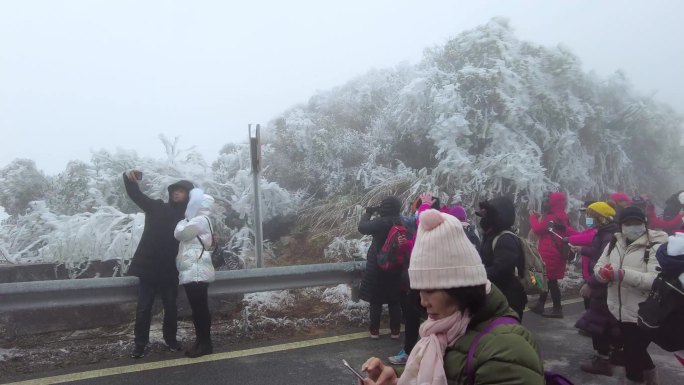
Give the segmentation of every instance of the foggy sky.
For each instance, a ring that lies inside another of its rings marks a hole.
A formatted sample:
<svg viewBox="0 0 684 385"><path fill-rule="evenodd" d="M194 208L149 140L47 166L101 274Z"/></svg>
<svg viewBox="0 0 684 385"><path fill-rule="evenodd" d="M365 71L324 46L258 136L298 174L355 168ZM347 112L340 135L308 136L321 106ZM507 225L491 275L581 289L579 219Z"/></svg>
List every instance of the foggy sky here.
<svg viewBox="0 0 684 385"><path fill-rule="evenodd" d="M170 1L92 0L70 1L0 0L0 168L17 157L34 159L49 175L61 172L70 159L90 160L91 150L120 148L136 150L140 155L161 158L164 153L158 134L181 137L181 147L196 146L210 162L224 143L247 140L247 123L266 123L285 109L308 100L316 90L330 89L374 68L391 67L401 62L418 63L425 47L442 44L457 34L499 16L508 17L519 38L548 46L564 45L581 58L584 68L605 76L621 68L639 91L665 102L684 114L684 23L680 22L684 9L683 1L550 1L428 1L375 0L313 1Z"/></svg>

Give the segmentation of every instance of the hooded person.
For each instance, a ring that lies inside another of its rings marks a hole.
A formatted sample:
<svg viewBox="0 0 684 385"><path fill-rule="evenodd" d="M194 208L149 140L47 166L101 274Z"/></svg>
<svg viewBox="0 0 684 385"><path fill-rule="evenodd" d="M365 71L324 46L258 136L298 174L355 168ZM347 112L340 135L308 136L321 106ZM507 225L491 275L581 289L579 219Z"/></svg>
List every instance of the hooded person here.
<svg viewBox="0 0 684 385"><path fill-rule="evenodd" d="M160 294L164 306L163 337L168 347L175 352L182 349L176 339L177 327L177 309L176 302L178 286L178 272L175 261L179 246L178 240L174 239L174 230L177 223L184 218L189 192L195 187L190 181L182 180L168 186L169 202L158 199L151 199L140 190L138 176L143 173L133 170L123 174L124 186L129 197L145 214L145 226L140 240L127 273L130 276L137 276L139 280L138 302L136 312L134 349L131 355L134 359L144 357L146 345L149 341L152 308L156 294Z"/></svg>
<svg viewBox="0 0 684 385"><path fill-rule="evenodd" d="M210 335L211 320L208 302L208 289L209 283L214 281L215 273L211 258L211 254L213 242L213 228L210 217L214 199L198 188L194 188L190 193L190 198L184 219L178 222L173 235L181 242L175 264L179 272L179 282L184 288L191 308L196 337L194 345L185 352L187 356L192 358L213 353L213 348Z"/></svg>
<svg viewBox="0 0 684 385"><path fill-rule="evenodd" d="M416 384L446 385L485 384L514 384L544 385L543 367L536 342L530 331L520 325L517 313L510 308L504 296L487 278L487 272L476 250L465 234L461 222L454 217L431 209L422 214L409 268L411 287L420 292L421 303L427 309L428 319L420 327L420 339L409 356L404 370L396 369L385 365L379 358L369 358L361 369L369 374L362 382L366 385L374 385L378 383L403 385ZM484 328L492 328L487 333Z"/></svg>
<svg viewBox="0 0 684 385"><path fill-rule="evenodd" d="M398 198L390 196L383 199L378 207L367 207L358 224L358 230L361 234L372 236L372 241L367 253L367 262L359 293L359 298L370 303L369 322L369 334L372 339L379 339L379 330L383 305L387 304L389 308L391 338L400 339L401 313L401 271L385 271L379 268L377 259L378 254L386 240L392 227L401 224L401 203Z"/></svg>
<svg viewBox="0 0 684 385"><path fill-rule="evenodd" d="M549 290L553 303L553 310L547 314L544 309L548 293L540 294L538 302L529 310L544 316L554 318L563 318L561 299L561 294L558 281L564 278L566 269L567 259L562 252L564 246L563 239L577 232L570 227L568 216L566 212L567 199L564 193L554 192L549 195L547 211L540 216L537 212L530 212L530 227L539 240L538 250L547 270Z"/></svg>
<svg viewBox="0 0 684 385"><path fill-rule="evenodd" d="M481 251L480 255L486 271L488 279L503 293L512 309L516 311L521 319L527 300L527 296L521 283L515 271L522 271L524 260L524 255L518 239L515 235L506 233L501 234L505 231L511 231L516 219L514 202L506 197L499 197L478 204L480 209L476 214L481 217L480 223L483 233ZM495 246L493 241L498 237L497 241Z"/></svg>
<svg viewBox="0 0 684 385"><path fill-rule="evenodd" d="M618 215L620 230L604 251L594 268L595 277L601 282L607 284L607 304L611 313L619 322L624 353L627 384L655 384L656 370L647 348L651 341L649 335L637 325L639 303L645 301L660 267L656 255L657 246L668 241L667 234L661 231L648 230L645 213L637 207L632 206L623 209Z"/></svg>

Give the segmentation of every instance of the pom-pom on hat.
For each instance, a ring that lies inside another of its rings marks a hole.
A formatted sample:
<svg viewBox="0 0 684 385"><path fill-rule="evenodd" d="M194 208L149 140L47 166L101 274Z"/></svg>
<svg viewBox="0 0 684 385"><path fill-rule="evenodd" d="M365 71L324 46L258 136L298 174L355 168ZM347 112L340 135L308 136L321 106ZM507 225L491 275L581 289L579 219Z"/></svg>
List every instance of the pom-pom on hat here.
<svg viewBox="0 0 684 385"><path fill-rule="evenodd" d="M422 213L419 218L420 222L408 270L411 288L416 290L427 289L444 289L483 285L488 282L485 268L478 253L467 237L459 220L451 215L442 213L431 208Z"/></svg>
<svg viewBox="0 0 684 385"><path fill-rule="evenodd" d="M592 211L602 216L603 217L611 219L615 217L616 213L615 209L613 209L610 205L605 202L595 202L588 206L587 209Z"/></svg>

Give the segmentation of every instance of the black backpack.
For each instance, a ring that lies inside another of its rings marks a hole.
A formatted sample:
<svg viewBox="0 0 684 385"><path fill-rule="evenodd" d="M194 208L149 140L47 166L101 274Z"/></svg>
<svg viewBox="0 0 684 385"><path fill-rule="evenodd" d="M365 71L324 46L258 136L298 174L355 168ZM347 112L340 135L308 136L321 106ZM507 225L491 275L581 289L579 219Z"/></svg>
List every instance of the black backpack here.
<svg viewBox="0 0 684 385"><path fill-rule="evenodd" d="M684 323L684 287L678 277L682 270L673 267L662 269L652 284L651 290L645 301L639 304L637 324L648 333L652 341L663 349L672 352L684 349L684 333L681 332L681 328ZM663 244L658 251L659 261L661 253L666 254L667 244Z"/></svg>

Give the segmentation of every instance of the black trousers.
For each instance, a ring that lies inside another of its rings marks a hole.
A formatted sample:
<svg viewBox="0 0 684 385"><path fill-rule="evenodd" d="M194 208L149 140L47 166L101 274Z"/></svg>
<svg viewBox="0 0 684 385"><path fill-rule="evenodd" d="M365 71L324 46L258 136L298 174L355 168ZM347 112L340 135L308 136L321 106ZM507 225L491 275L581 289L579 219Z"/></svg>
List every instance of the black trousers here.
<svg viewBox="0 0 684 385"><path fill-rule="evenodd" d="M405 321L405 327L404 350L406 354L410 354L413 348L416 344L419 338L419 329L421 322L421 317L426 315L425 310L420 303L420 295L418 290L410 290L402 296L402 308Z"/></svg>
<svg viewBox="0 0 684 385"><path fill-rule="evenodd" d="M604 333L605 334L592 334L591 339L592 337L592 342L594 350L601 356L608 356L611 350L611 346L615 345L615 341L610 337Z"/></svg>
<svg viewBox="0 0 684 385"><path fill-rule="evenodd" d="M210 342L211 338L210 335L211 319L208 302L208 287L210 285L206 282L194 282L183 285L190 305L192 310L193 320L197 341L201 343Z"/></svg>
<svg viewBox="0 0 684 385"><path fill-rule="evenodd" d="M396 330L400 330L401 324L402 313L401 312L401 305L399 301L388 303L389 312L390 318L390 329L394 331ZM370 305L370 330L379 329L380 324L383 305L382 303L375 303L371 302Z"/></svg>
<svg viewBox="0 0 684 385"><path fill-rule="evenodd" d="M561 301L561 294L560 289L558 284L558 280L548 280L549 293L550 292L554 308L562 308ZM542 293L539 298L540 303L544 304L547 299L548 293Z"/></svg>
<svg viewBox="0 0 684 385"><path fill-rule="evenodd" d="M151 282L141 278L139 282L138 300L136 312L136 318L134 330L135 338L134 340L136 345L146 345L149 341L149 334L152 314L151 314L156 294L159 293L162 299L164 309L163 330L163 338L167 343L176 342L177 324L177 307L176 303L178 288L178 281L156 282Z"/></svg>
<svg viewBox="0 0 684 385"><path fill-rule="evenodd" d="M627 379L637 382L644 382L644 370L651 370L655 368L654 364L647 350L651 341L647 333L640 328L636 323L621 322L620 326L624 345L623 349L625 360L625 369Z"/></svg>

